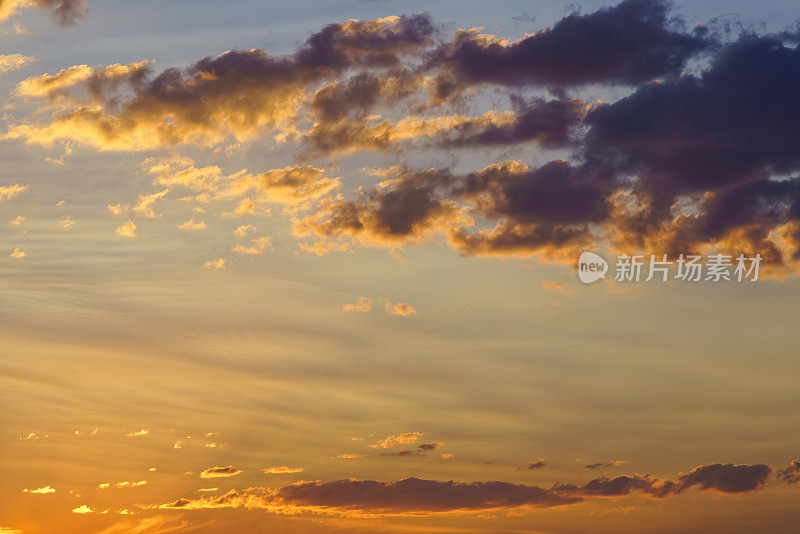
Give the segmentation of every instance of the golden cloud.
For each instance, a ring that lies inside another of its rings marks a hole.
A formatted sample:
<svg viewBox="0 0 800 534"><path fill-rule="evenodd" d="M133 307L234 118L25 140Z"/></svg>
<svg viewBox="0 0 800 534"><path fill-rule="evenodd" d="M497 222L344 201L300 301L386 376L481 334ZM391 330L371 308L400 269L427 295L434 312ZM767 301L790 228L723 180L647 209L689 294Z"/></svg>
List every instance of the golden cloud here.
<svg viewBox="0 0 800 534"><path fill-rule="evenodd" d="M199 476L204 479L213 478L221 478L232 477L241 474L243 471L237 467L229 465L230 466L217 466L206 469L201 472Z"/></svg>
<svg viewBox="0 0 800 534"><path fill-rule="evenodd" d="M293 474L303 472L305 468L299 467L275 466L261 469L261 471L267 474Z"/></svg>

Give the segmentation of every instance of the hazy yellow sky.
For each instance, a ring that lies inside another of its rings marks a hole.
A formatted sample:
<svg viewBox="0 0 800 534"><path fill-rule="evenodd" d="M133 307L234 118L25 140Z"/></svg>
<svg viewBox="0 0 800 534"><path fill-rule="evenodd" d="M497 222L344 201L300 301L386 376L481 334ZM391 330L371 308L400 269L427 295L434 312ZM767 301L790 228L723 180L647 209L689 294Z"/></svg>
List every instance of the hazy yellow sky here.
<svg viewBox="0 0 800 534"><path fill-rule="evenodd" d="M793 2L732 3L723 19L714 2L667 4L658 0L590 3L577 12L558 2L475 2L323 1L278 2L0 0L0 90L4 95L0 181L0 533L363 533L792 533L800 520L797 329L798 267L800 260L800 155L793 141L800 133L800 38L786 22L800 16ZM685 281L615 282L615 257L630 254L762 255L758 281ZM598 251L612 264L605 280L583 285L575 271L584 250Z"/></svg>

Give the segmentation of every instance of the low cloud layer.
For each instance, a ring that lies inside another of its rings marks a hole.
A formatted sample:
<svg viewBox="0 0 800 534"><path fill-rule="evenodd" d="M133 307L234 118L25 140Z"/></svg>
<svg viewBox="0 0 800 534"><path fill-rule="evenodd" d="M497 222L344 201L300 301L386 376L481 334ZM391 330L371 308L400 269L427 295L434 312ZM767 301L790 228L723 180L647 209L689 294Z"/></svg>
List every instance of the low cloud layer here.
<svg viewBox="0 0 800 534"><path fill-rule="evenodd" d="M655 498L663 498L679 495L691 490L716 492L729 495L743 495L763 489L771 473L770 467L762 464L738 465L728 463L699 466L673 480L663 480L644 475L628 475L611 478L597 478L581 484L556 483L551 489L499 481L466 483L408 478L394 482L349 479L329 482L300 482L275 489L256 487L232 490L220 496L204 496L192 499L186 498L156 506L163 509L190 510L224 508L260 508L277 513L301 513L309 511L349 515L422 515L444 513L470 513L484 511L523 508L546 508L572 505L589 498L626 496L632 494L639 494ZM540 465L532 464L531 469L537 469Z"/></svg>

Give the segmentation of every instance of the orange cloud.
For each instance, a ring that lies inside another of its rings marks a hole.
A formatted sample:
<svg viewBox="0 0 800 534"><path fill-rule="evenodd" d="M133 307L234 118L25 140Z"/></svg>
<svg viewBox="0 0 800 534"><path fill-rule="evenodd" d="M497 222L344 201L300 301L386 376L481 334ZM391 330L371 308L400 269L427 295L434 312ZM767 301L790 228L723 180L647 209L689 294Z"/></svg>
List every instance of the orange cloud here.
<svg viewBox="0 0 800 534"><path fill-rule="evenodd" d="M203 268L213 270L220 270L225 269L232 265L232 263L230 260L223 258L219 258L215 260L209 260L203 264Z"/></svg>
<svg viewBox="0 0 800 534"><path fill-rule="evenodd" d="M70 216L67 215L62 218L57 224L58 227L64 229L69 229L75 224L75 220Z"/></svg>
<svg viewBox="0 0 800 534"><path fill-rule="evenodd" d="M23 54L0 54L0 73L4 73L10 71L22 68L36 61L36 57L21 55Z"/></svg>
<svg viewBox="0 0 800 534"><path fill-rule="evenodd" d="M267 250L272 248L271 238L264 236L266 237L254 238L249 246L237 245L231 248L231 251L235 253L257 255L262 254Z"/></svg>
<svg viewBox="0 0 800 534"><path fill-rule="evenodd" d="M31 490L25 489L23 491L24 493L41 494L48 494L55 493L55 489L49 486L45 486L43 487Z"/></svg>
<svg viewBox="0 0 800 534"><path fill-rule="evenodd" d="M366 454L352 453L341 453L331 458L334 459L341 459L345 460L358 459L364 459L370 456Z"/></svg>
<svg viewBox="0 0 800 534"><path fill-rule="evenodd" d="M406 316L413 315L417 313L413 306L402 302L398 302L394 304L387 302L386 305L386 309L390 314L395 315Z"/></svg>
<svg viewBox="0 0 800 534"><path fill-rule="evenodd" d="M30 189L28 185L13 184L9 186L0 186L0 201L8 200Z"/></svg>
<svg viewBox="0 0 800 534"><path fill-rule="evenodd" d="M234 230L234 235L239 238L244 238L250 233L257 233L258 229L252 225L241 225Z"/></svg>
<svg viewBox="0 0 800 534"><path fill-rule="evenodd" d="M547 290L553 291L566 292L566 287L561 283L556 281L548 280L542 280L542 287Z"/></svg>
<svg viewBox="0 0 800 534"><path fill-rule="evenodd" d="M232 477L241 474L243 471L234 466L228 465L230 466L217 466L213 467L203 470L200 474L200 478L208 479L209 478L219 478Z"/></svg>
<svg viewBox="0 0 800 534"><path fill-rule="evenodd" d="M118 488L136 487L140 487L148 484L149 480L142 480L135 482L131 482L125 481L116 483L115 486Z"/></svg>
<svg viewBox="0 0 800 534"><path fill-rule="evenodd" d="M368 447L373 448L381 448L385 449L394 448L400 445L406 445L414 443L422 439L424 433L416 432L411 432L407 433L403 433L396 435L389 436Z"/></svg>
<svg viewBox="0 0 800 534"><path fill-rule="evenodd" d="M149 64L114 65L106 67L74 66L60 77L68 80L43 86L43 82L59 75L27 80L17 92L22 96L52 98L61 97L62 106L45 122L10 125L7 137L45 145L67 139L90 145L102 150L145 150L190 143L205 146L217 145L229 140L245 142L274 130L283 136L292 135L295 129L294 120L309 88L352 67L373 67L384 70L397 64L400 57L430 45L433 26L427 16L398 17L330 24L314 35L292 55L274 57L261 50L233 50L212 58L205 58L184 69L173 69L160 75L152 73Z"/></svg>
<svg viewBox="0 0 800 534"><path fill-rule="evenodd" d="M125 237L132 238L136 237L137 227L133 220L129 220L129 221L123 224L116 228L115 233L120 236Z"/></svg>
<svg viewBox="0 0 800 534"><path fill-rule="evenodd" d="M190 230L205 229L209 226L203 221L196 222L194 219L190 219L179 225L176 227L180 230Z"/></svg>
<svg viewBox="0 0 800 534"><path fill-rule="evenodd" d="M291 474L303 472L305 468L299 467L277 466L261 469L261 471L267 474Z"/></svg>
<svg viewBox="0 0 800 534"><path fill-rule="evenodd" d="M94 513L94 510L86 505L82 505L78 507L73 509L72 508L72 512L78 514L87 514Z"/></svg>
<svg viewBox="0 0 800 534"><path fill-rule="evenodd" d="M373 299L366 297L359 297L358 302L344 304L339 306L339 310L346 312L365 312L370 311L372 307Z"/></svg>

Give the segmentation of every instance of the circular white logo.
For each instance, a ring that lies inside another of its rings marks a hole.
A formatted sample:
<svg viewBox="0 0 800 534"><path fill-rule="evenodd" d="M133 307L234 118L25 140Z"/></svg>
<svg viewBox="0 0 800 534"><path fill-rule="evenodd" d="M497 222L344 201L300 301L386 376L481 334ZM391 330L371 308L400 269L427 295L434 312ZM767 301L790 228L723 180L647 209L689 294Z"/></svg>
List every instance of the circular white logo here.
<svg viewBox="0 0 800 534"><path fill-rule="evenodd" d="M600 256L594 252L585 251L580 255L578 263L578 275L581 282L589 284L606 277L605 276L608 270L608 263Z"/></svg>

